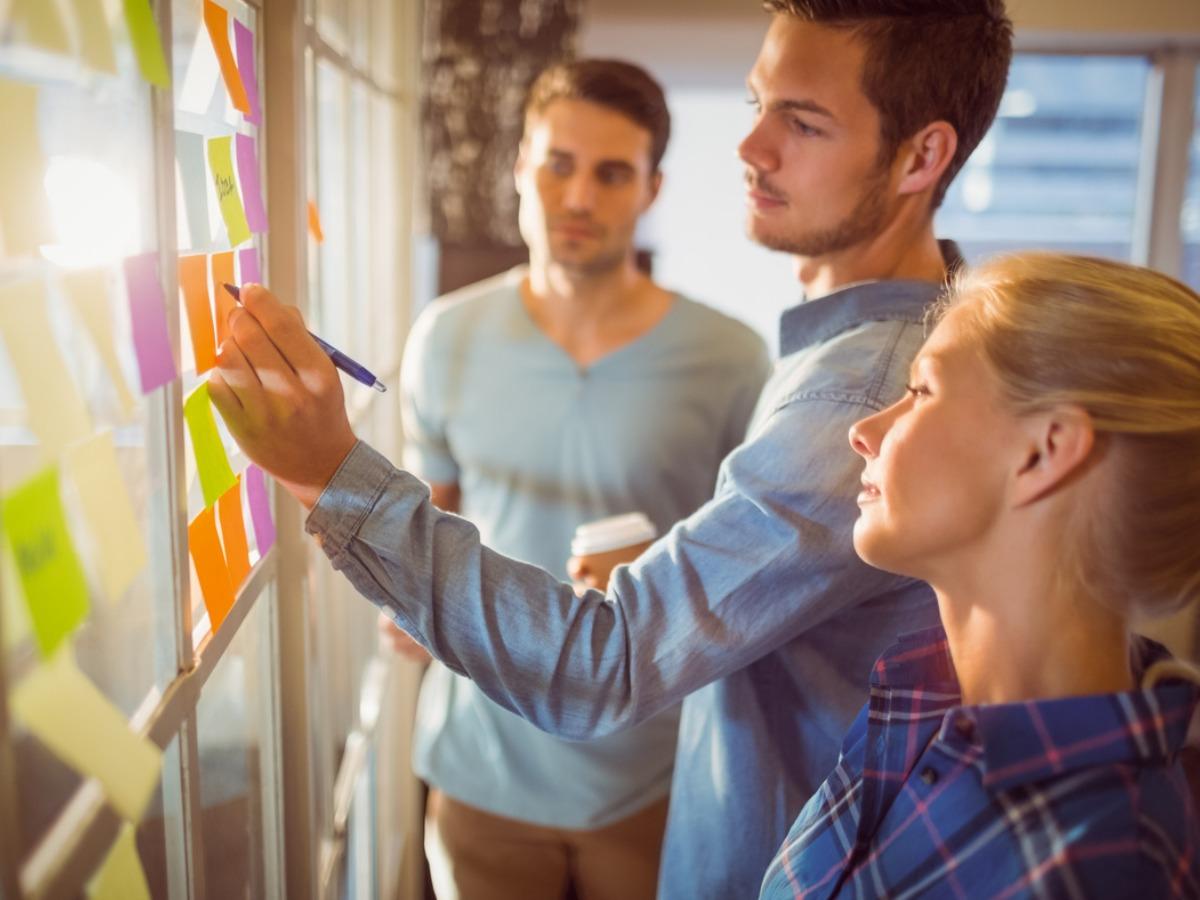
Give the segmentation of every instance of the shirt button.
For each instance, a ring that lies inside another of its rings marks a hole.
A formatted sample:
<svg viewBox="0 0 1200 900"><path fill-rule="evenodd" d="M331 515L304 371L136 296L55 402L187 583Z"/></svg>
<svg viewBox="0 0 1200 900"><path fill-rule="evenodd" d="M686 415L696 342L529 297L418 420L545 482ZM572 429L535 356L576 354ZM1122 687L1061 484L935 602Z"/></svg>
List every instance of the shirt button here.
<svg viewBox="0 0 1200 900"><path fill-rule="evenodd" d="M974 725L972 721L965 716L959 716L955 722L955 728L962 737L969 740L974 736Z"/></svg>
<svg viewBox="0 0 1200 900"><path fill-rule="evenodd" d="M938 778L938 773L931 767L926 767L920 774L921 780L927 785L931 785L935 784Z"/></svg>

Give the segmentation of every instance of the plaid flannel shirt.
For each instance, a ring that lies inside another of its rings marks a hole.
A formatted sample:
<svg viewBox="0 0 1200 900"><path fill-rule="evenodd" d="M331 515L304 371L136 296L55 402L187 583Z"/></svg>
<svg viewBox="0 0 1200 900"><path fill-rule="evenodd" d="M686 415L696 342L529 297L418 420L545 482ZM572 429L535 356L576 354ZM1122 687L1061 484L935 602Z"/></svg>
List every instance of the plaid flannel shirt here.
<svg viewBox="0 0 1200 900"><path fill-rule="evenodd" d="M869 701L849 731L836 769L804 808L764 878L761 898L860 897L933 897L1200 898L1200 834L1185 777L1175 760L1200 694L1194 684L1168 680L1149 690L1009 704L963 706L943 630L937 627L902 637L875 665ZM1134 647L1136 673L1168 654L1160 645L1139 638Z"/></svg>

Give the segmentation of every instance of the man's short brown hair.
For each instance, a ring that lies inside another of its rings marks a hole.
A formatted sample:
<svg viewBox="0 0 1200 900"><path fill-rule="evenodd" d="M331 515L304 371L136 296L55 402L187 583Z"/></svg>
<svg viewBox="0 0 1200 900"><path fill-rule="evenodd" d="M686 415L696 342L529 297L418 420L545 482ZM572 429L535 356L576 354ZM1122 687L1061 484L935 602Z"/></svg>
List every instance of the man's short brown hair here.
<svg viewBox="0 0 1200 900"><path fill-rule="evenodd" d="M938 208L950 183L987 132L997 112L1005 88L1012 51L1012 25L1005 12L1003 0L763 0L766 10L831 27L852 29L867 48L862 83L864 93L881 115L881 158L891 161L901 142L934 121L946 121L957 131L958 149L934 191L932 207Z"/></svg>
<svg viewBox="0 0 1200 900"><path fill-rule="evenodd" d="M623 115L648 132L651 137L650 159L652 172L657 172L668 143L670 132L670 117L663 90L657 81L644 69L624 61L608 59L585 59L553 65L542 72L532 85L525 108L525 116L540 114L555 100L564 99L584 100L605 107Z"/></svg>

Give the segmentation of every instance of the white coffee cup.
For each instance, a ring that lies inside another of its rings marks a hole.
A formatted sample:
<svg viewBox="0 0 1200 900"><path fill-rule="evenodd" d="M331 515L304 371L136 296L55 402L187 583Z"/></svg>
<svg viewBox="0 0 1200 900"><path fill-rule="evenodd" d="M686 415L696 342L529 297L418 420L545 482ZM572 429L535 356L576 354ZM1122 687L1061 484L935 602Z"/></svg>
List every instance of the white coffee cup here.
<svg viewBox="0 0 1200 900"><path fill-rule="evenodd" d="M568 565L571 576L580 588L605 589L612 570L618 565L634 561L657 537L657 528L642 512L635 512L585 523L577 528L571 544L572 559Z"/></svg>

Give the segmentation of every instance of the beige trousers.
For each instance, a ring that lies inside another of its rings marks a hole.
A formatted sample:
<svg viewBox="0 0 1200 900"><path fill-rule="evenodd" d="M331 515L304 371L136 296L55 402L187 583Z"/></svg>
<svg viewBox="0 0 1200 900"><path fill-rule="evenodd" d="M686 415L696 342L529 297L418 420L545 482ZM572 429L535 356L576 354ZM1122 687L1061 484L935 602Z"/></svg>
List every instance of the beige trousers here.
<svg viewBox="0 0 1200 900"><path fill-rule="evenodd" d="M427 808L425 846L437 900L563 900L570 884L579 900L654 900L660 854L669 798L665 798L619 822L594 830L573 830L544 827L494 815L459 802L434 789L430 791Z"/></svg>

